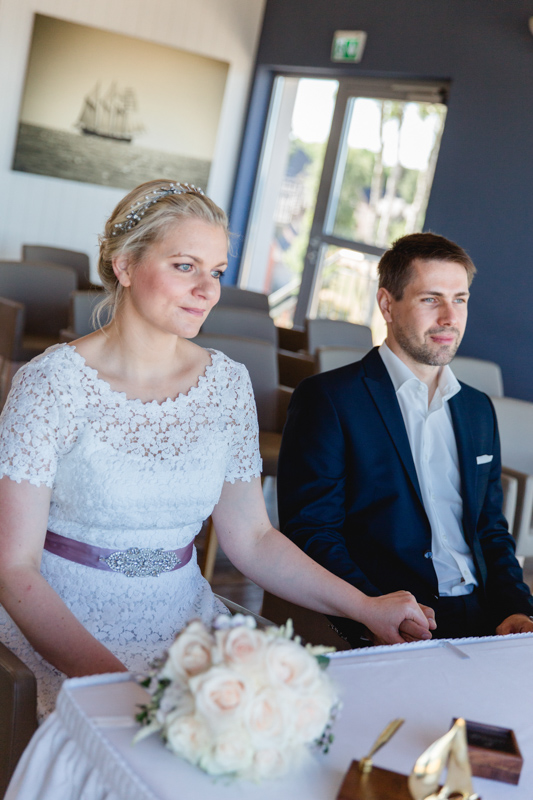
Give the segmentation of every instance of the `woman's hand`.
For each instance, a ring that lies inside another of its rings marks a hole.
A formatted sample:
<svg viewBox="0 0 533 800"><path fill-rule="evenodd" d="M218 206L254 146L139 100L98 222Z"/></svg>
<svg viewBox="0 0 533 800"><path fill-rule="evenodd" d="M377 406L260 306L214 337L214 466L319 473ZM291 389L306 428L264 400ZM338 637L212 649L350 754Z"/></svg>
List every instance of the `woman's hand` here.
<svg viewBox="0 0 533 800"><path fill-rule="evenodd" d="M126 667L102 644L93 637L76 618L40 573L40 562L46 533L51 491L44 486L37 487L26 481L17 482L2 476L0 483L0 602L35 649L54 666L69 677L108 672L126 671Z"/></svg>
<svg viewBox="0 0 533 800"><path fill-rule="evenodd" d="M389 644L431 638L431 630L435 627L433 610L419 605L413 595L405 590L377 597L370 597L313 561L287 538L271 527L266 513L259 478L251 481L225 485L220 500L213 513L214 524L222 547L235 566L262 587L282 598L325 614L345 617L362 623L369 630L371 639L376 644Z"/></svg>
<svg viewBox="0 0 533 800"><path fill-rule="evenodd" d="M413 595L405 590L377 597L368 597L365 604L367 608L360 620L368 628L371 641L375 644L386 645L410 641L431 639L431 630L435 629L434 614L431 609L419 605Z"/></svg>

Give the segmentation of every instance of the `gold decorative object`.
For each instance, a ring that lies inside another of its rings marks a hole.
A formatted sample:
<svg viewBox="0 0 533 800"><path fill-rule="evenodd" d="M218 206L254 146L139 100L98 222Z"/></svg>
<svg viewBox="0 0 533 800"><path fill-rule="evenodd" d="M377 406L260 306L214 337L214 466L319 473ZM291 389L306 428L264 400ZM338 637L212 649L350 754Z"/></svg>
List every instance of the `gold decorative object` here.
<svg viewBox="0 0 533 800"><path fill-rule="evenodd" d="M436 741L418 758L408 779L408 787L413 800L446 800L451 797L458 798L462 800L480 800L479 796L473 791L468 753L465 719L459 718L448 732ZM439 792L439 779L446 764L448 768L446 782Z"/></svg>
<svg viewBox="0 0 533 800"><path fill-rule="evenodd" d="M404 719L398 718L387 725L387 726L381 733L376 740L368 754L368 755L359 761L359 770L364 773L368 773L372 771L373 765L372 760L372 756L388 742L404 722Z"/></svg>

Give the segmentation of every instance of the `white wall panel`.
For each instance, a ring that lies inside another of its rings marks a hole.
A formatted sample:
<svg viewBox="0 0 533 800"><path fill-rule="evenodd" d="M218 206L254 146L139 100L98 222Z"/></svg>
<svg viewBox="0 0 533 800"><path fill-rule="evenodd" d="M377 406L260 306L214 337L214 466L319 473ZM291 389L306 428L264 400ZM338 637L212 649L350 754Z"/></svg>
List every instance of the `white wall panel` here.
<svg viewBox="0 0 533 800"><path fill-rule="evenodd" d="M125 191L14 171L10 169L17 132L19 107L22 94L34 13L41 13L178 48L230 63L214 157L210 174L208 193L227 209L234 176L251 74L265 0L93 0L89 3L84 0L0 0L0 184L0 259L19 259L22 243L38 243L81 250L89 253L94 268L98 235L108 214Z"/></svg>

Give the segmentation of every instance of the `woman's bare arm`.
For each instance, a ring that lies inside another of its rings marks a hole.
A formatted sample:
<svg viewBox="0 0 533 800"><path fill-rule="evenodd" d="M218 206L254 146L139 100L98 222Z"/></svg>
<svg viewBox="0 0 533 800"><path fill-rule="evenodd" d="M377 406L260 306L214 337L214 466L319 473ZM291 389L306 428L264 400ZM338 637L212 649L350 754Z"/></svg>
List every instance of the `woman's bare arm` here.
<svg viewBox="0 0 533 800"><path fill-rule="evenodd" d="M0 602L35 649L55 667L70 677L107 672L125 671L124 665L103 645L90 634L76 618L40 573L40 562L46 533L50 502L50 490L44 486L36 487L25 481L17 483L4 476L0 481Z"/></svg>
<svg viewBox="0 0 533 800"><path fill-rule="evenodd" d="M311 559L287 538L271 526L265 509L260 480L254 477L251 482L237 481L233 484L225 483L220 500L213 513L214 525L222 547L235 566L262 587L283 598L323 613L346 617L359 621L371 631L375 642L389 644L405 641L398 629L407 621L411 638L430 638L430 623L413 596L404 591L373 598L367 596Z"/></svg>

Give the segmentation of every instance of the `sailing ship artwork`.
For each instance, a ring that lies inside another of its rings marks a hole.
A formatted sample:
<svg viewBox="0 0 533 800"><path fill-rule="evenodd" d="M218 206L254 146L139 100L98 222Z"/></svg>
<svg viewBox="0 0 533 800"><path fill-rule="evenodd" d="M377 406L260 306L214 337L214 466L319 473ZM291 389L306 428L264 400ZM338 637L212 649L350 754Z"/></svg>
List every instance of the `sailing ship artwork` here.
<svg viewBox="0 0 533 800"><path fill-rule="evenodd" d="M117 141L131 143L136 134L142 133L145 126L134 118L138 108L138 103L134 90L128 87L120 91L114 81L107 92L103 95L98 82L90 93L85 96L79 118L75 124L82 134L96 136Z"/></svg>
<svg viewBox="0 0 533 800"><path fill-rule="evenodd" d="M206 188L214 155L229 66L228 62L148 41L35 13L25 84L20 107L18 133L12 165L13 170L61 179L128 190L156 176L168 176Z"/></svg>
<svg viewBox="0 0 533 800"><path fill-rule="evenodd" d="M207 186L211 161L143 146L143 137L150 132L143 123L135 90L130 87L122 88L116 80L107 83L97 82L83 95L79 115L72 114L69 130L61 130L20 122L13 169L28 172L107 186L129 189L157 175L177 175L195 185Z"/></svg>

